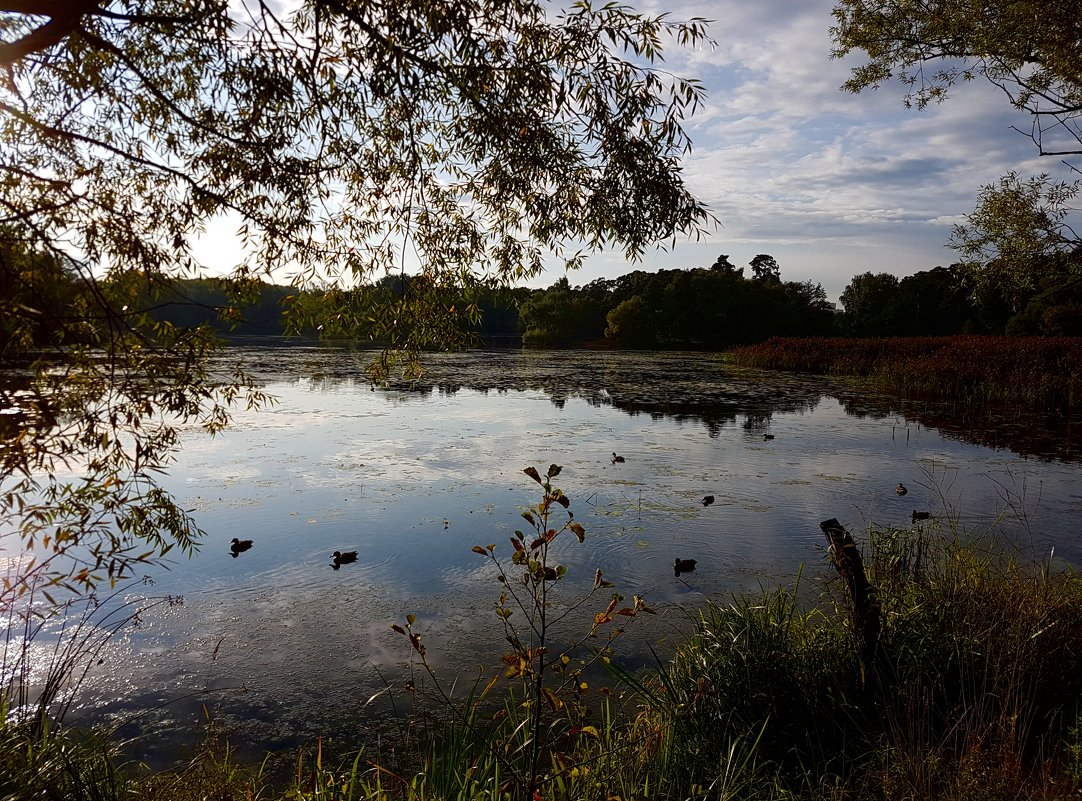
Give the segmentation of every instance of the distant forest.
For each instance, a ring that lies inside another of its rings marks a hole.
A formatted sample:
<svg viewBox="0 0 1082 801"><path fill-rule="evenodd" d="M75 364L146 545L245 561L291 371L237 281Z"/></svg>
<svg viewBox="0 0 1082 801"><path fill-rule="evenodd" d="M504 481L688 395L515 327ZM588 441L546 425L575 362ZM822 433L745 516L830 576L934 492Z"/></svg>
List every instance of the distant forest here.
<svg viewBox="0 0 1082 801"><path fill-rule="evenodd" d="M600 279L574 287L565 275L547 289L507 288L483 284L466 287L432 287L419 278L394 275L355 289L300 290L251 280L242 295L228 295L222 283L212 278L188 279L160 290L128 280L124 291L133 297L131 307L146 309L153 324L182 328L209 326L225 336L300 335L328 338L380 339L380 332L412 323L396 317L408 295L438 306L447 322L434 341L467 341L544 348L589 347L719 349L764 341L773 336L935 336L957 334L997 334L1082 335L1082 287L1059 270L1046 270L1046 283L1022 296L971 295L959 265L922 271L901 279L889 274L866 272L854 277L841 295L841 309L829 302L820 283L782 281L777 260L766 254L756 256L745 271L722 254L709 268L633 271L614 279ZM54 259L21 254L19 280L8 270L4 296L34 311L41 322L35 339L49 343L49 321L78 312L68 307L73 277ZM6 333L0 328L0 346Z"/></svg>

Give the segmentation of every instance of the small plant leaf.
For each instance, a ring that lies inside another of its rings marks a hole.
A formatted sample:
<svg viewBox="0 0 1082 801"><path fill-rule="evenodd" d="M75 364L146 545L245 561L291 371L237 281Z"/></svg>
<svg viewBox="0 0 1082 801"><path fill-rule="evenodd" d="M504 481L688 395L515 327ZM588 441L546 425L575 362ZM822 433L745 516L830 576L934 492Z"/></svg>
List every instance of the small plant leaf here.
<svg viewBox="0 0 1082 801"><path fill-rule="evenodd" d="M583 526L577 522L572 521L569 525L570 530L574 533L580 543L583 543L585 538L585 531Z"/></svg>
<svg viewBox="0 0 1082 801"><path fill-rule="evenodd" d="M541 478L538 472L535 468L531 466L524 469L523 472L534 480L539 484L543 483Z"/></svg>
<svg viewBox="0 0 1082 801"><path fill-rule="evenodd" d="M473 552L483 556L487 556L488 552L478 544L471 549Z"/></svg>
<svg viewBox="0 0 1082 801"><path fill-rule="evenodd" d="M541 690L552 711L557 712L564 708L564 702L551 688L545 687Z"/></svg>
<svg viewBox="0 0 1082 801"><path fill-rule="evenodd" d="M562 469L559 465L553 464L552 463L548 469L547 475L550 479L556 477L561 473Z"/></svg>
<svg viewBox="0 0 1082 801"><path fill-rule="evenodd" d="M417 618L416 619L416 615L412 614L408 614L407 617L407 621L408 625L412 626L415 622Z"/></svg>

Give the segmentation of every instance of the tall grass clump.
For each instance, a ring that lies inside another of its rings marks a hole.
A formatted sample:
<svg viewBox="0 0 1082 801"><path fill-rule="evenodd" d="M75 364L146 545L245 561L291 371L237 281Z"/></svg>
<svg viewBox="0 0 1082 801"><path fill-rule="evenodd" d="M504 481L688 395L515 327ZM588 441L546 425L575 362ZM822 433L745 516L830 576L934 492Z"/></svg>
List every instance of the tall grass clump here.
<svg viewBox="0 0 1082 801"><path fill-rule="evenodd" d="M709 603L697 614L695 632L665 667L636 686L645 704L636 726L653 730L655 739L649 746L656 782L665 788L664 798L773 798L777 793L802 791L851 772L851 763L870 749L871 707L861 676L859 651L832 614L800 609L792 592L780 589L737 598L728 604Z"/></svg>
<svg viewBox="0 0 1082 801"><path fill-rule="evenodd" d="M695 632L657 676L636 682L643 707L635 726L655 734L646 751L653 761L654 783L670 798L995 799L1077 798L1082 778L1082 578L1071 571L1054 572L1047 566L1031 566L993 548L949 538L946 542L929 540L924 531L872 531L865 553L882 615L881 635L873 656L862 649L840 590L831 583L819 609L801 610L790 591L779 590L707 605L697 618Z"/></svg>
<svg viewBox="0 0 1082 801"><path fill-rule="evenodd" d="M70 729L62 722L82 680L110 637L137 615L138 610L116 594L103 600L95 598L58 603L47 593L30 590L24 597L6 602L0 613L0 799L84 799L98 801L126 798L127 778L118 765L117 745L103 734Z"/></svg>
<svg viewBox="0 0 1082 801"><path fill-rule="evenodd" d="M865 377L879 388L895 392L927 395L975 404L1019 403L1033 408L1067 410L1076 408L1082 398L1082 339L1063 337L952 336L869 339L821 338L775 338L759 344L734 349L727 354L732 362L741 366L832 375Z"/></svg>
<svg viewBox="0 0 1082 801"><path fill-rule="evenodd" d="M875 764L866 778L885 797L982 798L1063 797L1080 789L1077 734L1082 715L1082 577L1072 571L1052 572L1050 563L1035 566L991 545L953 542L933 547L907 533L892 532L873 539L872 568L884 616L884 636L876 669L884 729Z"/></svg>

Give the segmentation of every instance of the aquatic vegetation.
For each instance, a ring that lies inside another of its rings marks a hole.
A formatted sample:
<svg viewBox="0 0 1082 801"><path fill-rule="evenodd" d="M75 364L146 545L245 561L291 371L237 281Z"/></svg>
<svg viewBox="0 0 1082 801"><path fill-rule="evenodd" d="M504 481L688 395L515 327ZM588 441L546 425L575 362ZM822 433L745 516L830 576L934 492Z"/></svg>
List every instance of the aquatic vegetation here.
<svg viewBox="0 0 1082 801"><path fill-rule="evenodd" d="M978 404L1017 403L1044 409L1068 410L1077 407L1082 397L1082 339L1063 337L1022 337L956 336L870 339L795 339L773 338L764 343L734 349L727 354L732 362L742 366L843 376L865 376L878 388L908 394L925 394Z"/></svg>

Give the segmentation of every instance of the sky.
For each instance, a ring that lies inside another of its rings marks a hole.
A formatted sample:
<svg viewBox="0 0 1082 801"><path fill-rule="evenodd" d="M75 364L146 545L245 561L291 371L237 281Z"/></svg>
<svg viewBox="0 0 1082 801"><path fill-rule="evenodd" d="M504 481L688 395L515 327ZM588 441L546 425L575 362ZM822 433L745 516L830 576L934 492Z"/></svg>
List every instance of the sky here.
<svg viewBox="0 0 1082 801"><path fill-rule="evenodd" d="M779 262L783 281L819 281L834 302L854 275L867 271L892 273L900 277L958 260L947 246L953 225L973 210L979 188L1013 169L1025 176L1047 173L1066 180L1068 169L1055 158L1040 158L1032 141L1011 128L1029 129L1030 116L1012 109L1003 93L980 79L957 87L948 101L920 112L903 107L904 88L896 82L854 96L840 89L859 57L839 61L830 59L833 0L627 0L644 13L668 13L673 20L702 17L712 21L709 32L716 45L695 50L667 49L664 69L702 81L709 95L703 109L686 124L695 148L683 161L686 183L721 222L700 239L679 238L673 246L647 253L639 263L629 264L621 252L593 253L582 269L568 276L573 286L639 269L708 267L723 253L739 268L759 254L770 254ZM234 225L219 221L195 248L208 264L236 254ZM551 286L563 273L557 266L531 281L532 286Z"/></svg>
<svg viewBox="0 0 1082 801"><path fill-rule="evenodd" d="M672 18L706 17L716 46L695 52L669 50L665 62L674 73L701 79L709 93L706 106L688 125L695 150L684 160L687 184L722 222L704 241L679 240L669 252L648 253L639 268L708 267L723 252L737 266L746 266L757 253L776 257L784 281L819 281L834 301L854 275L867 271L907 275L958 260L947 246L952 226L973 210L979 188L1013 169L1024 175L1046 173L1067 179L1067 168L1056 158L1040 158L1031 139L1011 129L1012 124L1028 131L1030 116L1012 109L1001 91L979 80L958 87L949 101L921 112L904 108L902 86L896 82L854 96L839 89L858 59L830 60L831 0L665 0L635 4L642 12L668 12ZM573 285L632 269L618 252L594 255L582 271L568 278ZM537 283L547 285L558 276L545 276Z"/></svg>

